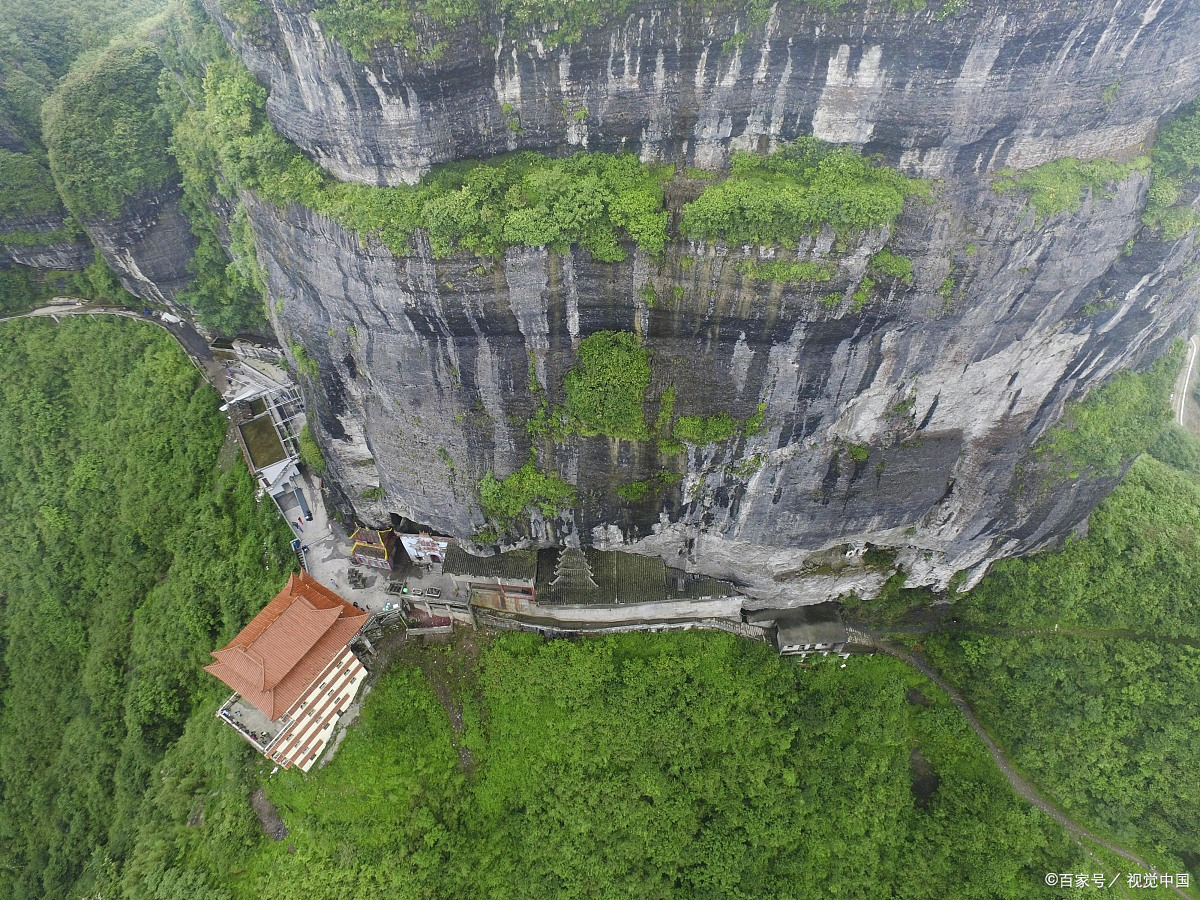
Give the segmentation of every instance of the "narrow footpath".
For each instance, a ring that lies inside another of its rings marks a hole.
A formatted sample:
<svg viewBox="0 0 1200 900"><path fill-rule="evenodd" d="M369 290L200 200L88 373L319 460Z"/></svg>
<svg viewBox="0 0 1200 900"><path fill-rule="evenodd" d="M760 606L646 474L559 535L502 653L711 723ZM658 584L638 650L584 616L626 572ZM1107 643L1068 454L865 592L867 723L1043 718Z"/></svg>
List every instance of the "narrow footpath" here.
<svg viewBox="0 0 1200 900"><path fill-rule="evenodd" d="M890 642L884 635L869 632L879 650L903 662L925 675L947 694L990 753L995 763L1018 795L1053 819L1074 836L1087 840L1134 864L1145 872L1158 873L1157 869L1135 854L1096 835L1073 820L1043 797L1034 786L1016 771L1008 758L986 731L965 699L957 689L938 674L919 653L907 651ZM1177 887L1172 887L1175 893L1186 900L1191 900L1193 896Z"/></svg>

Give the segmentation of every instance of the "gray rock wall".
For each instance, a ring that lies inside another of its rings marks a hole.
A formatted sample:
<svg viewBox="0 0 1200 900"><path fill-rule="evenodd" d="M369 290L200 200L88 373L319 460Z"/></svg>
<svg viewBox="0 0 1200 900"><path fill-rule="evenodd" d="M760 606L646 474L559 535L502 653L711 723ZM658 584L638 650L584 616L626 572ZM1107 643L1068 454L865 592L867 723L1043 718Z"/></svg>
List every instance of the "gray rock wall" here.
<svg viewBox="0 0 1200 900"><path fill-rule="evenodd" d="M51 270L79 270L90 264L93 259L93 248L83 234L72 240L55 240L45 243L34 244L18 243L6 244L4 238L6 233L16 232L25 235L33 233L53 233L63 228L66 220L65 213L44 217L7 220L0 224L0 267L18 265Z"/></svg>
<svg viewBox="0 0 1200 900"><path fill-rule="evenodd" d="M317 363L318 380L307 384L311 418L337 481L361 517L383 523L394 512L465 538L484 525L475 486L485 472L507 475L527 460L534 444L525 427L541 398L528 384L531 358L542 390L557 403L580 340L599 329L635 330L651 350L654 374L646 416L653 421L656 396L673 384L677 415L729 413L744 420L764 401L767 424L761 434L670 456L651 443L575 437L554 446L541 442L541 460L580 488L580 506L550 522L535 516L527 535L535 543L569 540L660 554L668 563L735 581L766 603L812 602L853 589L872 592L888 574L860 567L837 572L824 563L862 541L895 548L913 583L943 586L961 568L980 574L991 559L1043 547L1079 525L1113 482L1087 479L1030 490L1041 476L1027 466L1023 483L1016 467L1039 434L1059 419L1064 403L1121 369L1149 364L1181 333L1196 311L1197 286L1181 273L1196 256L1191 238L1168 247L1142 231L1139 220L1147 179L1135 174L1110 194L1090 198L1079 213L1037 223L1019 193L998 195L980 178L950 179L932 203L910 202L892 245L915 260L913 285L879 283L871 302L857 313L848 298L887 233L869 234L839 257L839 275L827 285L782 287L746 280L736 266L751 250L689 242L670 246L661 261L632 250L624 264L598 264L587 254L514 249L498 262L465 256L435 261L425 250L402 260L306 210L247 202L272 294L281 301L274 323L285 343L298 342ZM667 469L683 477L631 504L614 488ZM950 302L938 292L953 263L956 287ZM650 308L638 293L649 281L662 298ZM818 300L833 289L847 297L834 309ZM802 254L828 249L828 234L800 249ZM850 458L849 444L870 448L865 462ZM361 497L378 485L387 492L382 501Z"/></svg>
<svg viewBox="0 0 1200 900"><path fill-rule="evenodd" d="M1187 329L1197 305L1192 238L1165 246L1140 226L1148 177L1136 174L1073 213L1038 222L1019 192L997 195L991 181L1001 166L1028 167L1063 156L1128 158L1143 151L1161 120L1200 92L1200 0L971 2L960 14L897 13L889 0L851 0L838 14L783 1L750 30L743 10L647 0L568 46L551 49L543 35L514 33L501 22L422 32L422 44L446 47L435 61L389 46L359 64L323 31L305 3L266 0L270 20L251 36L217 21L269 92L273 124L340 178L378 184L412 182L439 162L526 148L552 151L628 149L649 158L719 168L736 149L764 150L805 133L879 154L908 173L944 179L930 204L912 201L893 234L873 232L837 254L839 276L827 285L786 287L747 280L738 266L753 249L677 241L658 259L633 250L623 264L597 264L587 253L513 249L502 260L434 259L425 247L403 260L303 208L278 210L246 197L283 344L300 344L318 368L304 376L312 420L336 483L360 518L382 523L395 513L466 538L484 526L475 486L485 472L507 475L532 457L578 487L581 501L569 514L527 522L526 543L582 542L661 555L670 564L734 580L763 604L789 604L879 588L888 567L845 563L847 549L871 544L892 548L914 584L945 586L956 570L975 580L995 558L1045 547L1080 525L1113 480L1046 481L1029 449L1075 399L1119 369L1147 366ZM675 387L677 415L750 415L764 402L766 427L759 434L670 456L651 441L533 439L525 427L544 396L558 404L581 339L602 329L635 331L651 351L654 373L645 415L652 421L663 389ZM882 281L861 311L850 300L872 254L887 243L915 261L912 286ZM679 477L628 503L615 488L665 472ZM792 259L823 258L834 242L829 233L785 252ZM648 283L660 299L649 307L640 290Z"/></svg>
<svg viewBox="0 0 1200 900"><path fill-rule="evenodd" d="M95 245L99 249L108 265L120 278L124 287L136 296L147 302L175 305L190 281L187 266L195 251L196 241L189 224L179 207L182 188L177 184L127 199L118 218L114 220L99 220L84 223Z"/></svg>
<svg viewBox="0 0 1200 900"><path fill-rule="evenodd" d="M423 34L424 42L446 46L436 62L395 47L378 48L369 64L359 64L321 28L304 2L266 0L271 18L265 31L249 37L218 17L223 29L271 93L268 109L275 126L341 179L382 184L410 183L438 162L515 150L630 149L644 157L707 166L723 165L732 149L763 150L801 134L864 147L911 172L937 176L1006 166L1029 167L1060 156L1111 156L1131 152L1150 136L1161 116L1200 94L1200 0L1002 0L972 0L962 12L938 20L936 2L920 13L898 13L889 0L851 0L836 14L790 0L775 3L766 24L747 30L747 15L731 3L706 16L695 3L642 1L574 45L548 49L541 34L514 33L498 21Z"/></svg>

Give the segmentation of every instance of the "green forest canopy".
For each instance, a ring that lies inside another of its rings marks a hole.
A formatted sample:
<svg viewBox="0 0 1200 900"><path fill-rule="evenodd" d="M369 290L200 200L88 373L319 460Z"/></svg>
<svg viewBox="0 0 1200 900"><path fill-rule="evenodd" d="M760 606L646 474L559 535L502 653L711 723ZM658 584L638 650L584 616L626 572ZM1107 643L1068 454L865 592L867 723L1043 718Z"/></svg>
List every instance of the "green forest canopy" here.
<svg viewBox="0 0 1200 900"><path fill-rule="evenodd" d="M275 900L298 897L752 897L775 896L1038 897L1045 869L1072 870L1087 859L1054 823L1016 798L958 714L928 682L887 658L834 661L803 670L767 648L717 632L547 642L529 635L503 634L487 645L477 666L465 660L465 646L411 650L371 693L361 721L330 766L309 777L285 773L269 781L269 795L291 828L286 841L227 856L219 869L188 874L239 895ZM909 765L915 748L938 775L937 791L920 800L914 794ZM202 837L192 831L162 855L187 860ZM445 705L458 708L463 728L452 727Z"/></svg>
<svg viewBox="0 0 1200 900"><path fill-rule="evenodd" d="M253 484L241 463L217 465L225 428L217 394L207 387L173 340L157 328L121 320L67 319L60 325L34 319L0 324L0 560L4 602L0 636L0 895L15 898L69 897L102 887L108 870L125 859L136 835L152 770L198 705L210 710L219 692L199 669L210 648L222 644L278 589L290 566L289 534L271 505L255 503Z"/></svg>
<svg viewBox="0 0 1200 900"><path fill-rule="evenodd" d="M1200 863L1200 784L1192 774L1200 769L1200 609L1200 479L1147 456L1138 460L1128 477L1090 518L1088 537L1070 541L1063 552L998 563L981 584L955 604L961 630L930 637L924 642L930 658L962 687L995 738L1010 751L1016 764L1058 804L1100 833L1134 847L1172 871L1195 871Z"/></svg>
<svg viewBox="0 0 1200 900"><path fill-rule="evenodd" d="M13 898L100 894L135 898L322 897L623 894L761 896L786 883L797 896L1026 897L1041 893L1043 872L1096 867L1052 822L1017 799L947 699L921 676L884 657L798 668L762 646L719 634L637 635L569 643L512 635L410 652L370 695L363 718L329 768L266 782L292 833L283 844L263 839L246 799L266 770L211 714L220 694L197 667L272 594L287 570L286 534L270 507L257 505L245 470L217 464L223 423L194 370L162 333L131 322L8 323L0 329L0 437L10 449L0 460L0 579L7 591L0 676L0 879ZM1195 634L1200 487L1195 476L1145 458L1093 518L1091 535L1058 554L1003 564L959 604L965 623L1045 629L1036 639L951 633L926 639L927 652L961 683L1023 768L1068 810L1173 869L1189 866L1199 798L1184 782L1194 768L1196 651L1158 635ZM1127 624L1139 634L1106 638L1068 631ZM1175 441L1160 441L1164 457L1200 463ZM443 703L455 703L464 727L453 728Z"/></svg>

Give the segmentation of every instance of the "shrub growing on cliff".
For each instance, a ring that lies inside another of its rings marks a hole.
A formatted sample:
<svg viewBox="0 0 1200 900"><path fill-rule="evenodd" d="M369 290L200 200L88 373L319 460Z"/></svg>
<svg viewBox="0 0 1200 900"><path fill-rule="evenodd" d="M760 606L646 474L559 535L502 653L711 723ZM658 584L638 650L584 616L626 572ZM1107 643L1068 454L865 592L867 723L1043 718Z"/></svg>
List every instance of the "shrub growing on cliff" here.
<svg viewBox="0 0 1200 900"><path fill-rule="evenodd" d="M1163 240L1174 240L1200 226L1200 216L1188 205L1180 203L1185 183L1200 181L1200 103L1196 103L1160 131L1152 151L1153 167L1153 179L1147 199L1147 208L1143 220L1146 224L1160 228Z"/></svg>
<svg viewBox="0 0 1200 900"><path fill-rule="evenodd" d="M872 256L870 260L871 271L875 274L896 279L908 284L912 282L913 276L913 269L911 260L907 257L895 254L887 250L882 250Z"/></svg>
<svg viewBox="0 0 1200 900"><path fill-rule="evenodd" d="M301 462L313 472L317 474L322 474L326 471L327 463L319 446L312 435L310 427L305 423L300 434L298 444L299 453Z"/></svg>
<svg viewBox="0 0 1200 900"><path fill-rule="evenodd" d="M573 505L576 497L574 488L552 473L542 472L532 458L515 472L500 481L490 472L485 474L478 484L481 507L488 518L495 521L506 523L518 518L530 507L536 507L547 517L555 515L559 509Z"/></svg>
<svg viewBox="0 0 1200 900"><path fill-rule="evenodd" d="M728 440L738 433L738 422L727 413L722 412L710 417L692 416L682 416L675 423L673 433L677 440L696 445L705 445Z"/></svg>
<svg viewBox="0 0 1200 900"><path fill-rule="evenodd" d="M214 121L206 106L191 106L188 101L188 88L202 94L202 86L198 83L185 88L172 78L164 78L159 86L165 108L173 122L170 150L180 168L183 191L179 206L189 221L197 246L188 267L192 279L180 300L195 310L196 318L209 327L226 334L265 329L264 286L246 216L239 203L231 222L223 223L214 210L214 198L229 186L218 183L217 160L220 147L220 123Z"/></svg>
<svg viewBox="0 0 1200 900"><path fill-rule="evenodd" d="M750 280L768 281L780 284L793 284L827 282L835 275L836 269L831 263L822 262L773 260L765 262L758 262L751 260L744 260L738 264L738 271Z"/></svg>
<svg viewBox="0 0 1200 900"><path fill-rule="evenodd" d="M44 106L44 133L54 178L69 208L81 218L116 217L128 197L160 187L177 176L175 166L168 152L168 125L155 111L158 105L158 82L162 64L156 50L148 45L117 46L73 72Z"/></svg>
<svg viewBox="0 0 1200 900"><path fill-rule="evenodd" d="M842 233L893 224L900 215L906 197L923 190L920 182L874 162L849 149L831 147L811 138L802 138L766 156L742 152L733 155L731 176L707 189L683 209L682 232L689 236L721 240L733 244L775 245L793 243L827 225Z"/></svg>
<svg viewBox="0 0 1200 900"><path fill-rule="evenodd" d="M649 355L636 336L629 332L602 331L591 335L580 343L577 364L567 375L564 382L566 397L565 412L572 427L582 435L601 435L630 440L640 440L648 436L643 405L651 374Z"/></svg>
<svg viewBox="0 0 1200 900"><path fill-rule="evenodd" d="M996 193L1004 193L1016 189L1026 192L1038 218L1043 219L1059 214L1078 212L1088 191L1094 194L1139 172L1145 172L1149 166L1149 158L1139 157L1128 163L1120 163L1105 158L1086 162L1069 157L1051 161L1020 173L1009 170L1002 171L993 186Z"/></svg>

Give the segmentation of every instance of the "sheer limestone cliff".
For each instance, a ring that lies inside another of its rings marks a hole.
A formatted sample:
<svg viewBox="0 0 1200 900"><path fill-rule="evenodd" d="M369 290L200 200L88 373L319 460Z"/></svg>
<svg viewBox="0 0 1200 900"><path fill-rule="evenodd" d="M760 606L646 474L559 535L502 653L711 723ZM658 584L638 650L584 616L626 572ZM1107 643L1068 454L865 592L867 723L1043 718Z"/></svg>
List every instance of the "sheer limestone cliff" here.
<svg viewBox="0 0 1200 900"><path fill-rule="evenodd" d="M682 166L722 167L735 149L763 151L800 134L859 146L932 185L927 199L910 198L897 225L839 240L828 228L794 247L760 248L673 238L659 257L628 246L624 262L600 263L583 250L511 249L497 260L461 253L437 260L418 231L411 256L402 257L308 209L244 197L271 297L273 325L303 374L313 427L329 461L328 477L361 518L382 523L394 513L464 538L487 533L477 485L487 472L503 478L531 460L576 488L576 502L552 516L535 510L502 533L506 541L589 544L661 555L669 564L733 580L765 604L780 605L875 591L892 570L887 562L845 567L840 561L865 543L892 550L912 583L945 587L959 570L970 584L993 559L1049 545L1078 526L1113 483L1114 473L1059 478L1029 449L1075 400L1119 370L1151 365L1191 323L1197 304L1194 237L1166 243L1140 222L1150 178L1144 166L1130 166L1109 185L1081 191L1079 207L1039 216L1024 191L995 191L1001 167L1030 167L1064 156L1129 160L1144 152L1162 120L1200 92L1196 1L969 3L957 14L899 13L887 2L849 3L838 13L782 2L752 29L733 8L705 15L689 4L640 3L553 50L537 37L469 24L426 34L422 46L444 43L438 59L384 45L357 63L304 5L269 0L267 18L248 29L222 20L223 29L266 87L272 124L340 178L378 184L412 182L436 163L526 147L557 152L625 149ZM672 388L674 417L728 415L740 425L723 440L678 448L648 431L640 441L531 429L541 410L559 408L582 341L599 331L633 332L650 355L643 422L653 424ZM754 275L754 266L774 258L832 265L827 283L780 284ZM870 273L870 259L883 246L912 260L912 280ZM673 224L685 197L670 196Z"/></svg>
<svg viewBox="0 0 1200 900"><path fill-rule="evenodd" d="M1001 166L1030 167L1061 156L1113 156L1147 141L1162 115L1196 96L1200 77L1200 4L1193 0L1101 0L1093 3L1035 0L971 0L965 3L932 2L920 12L899 12L892 0L851 0L834 12L797 0L782 0L765 8L765 22L754 27L745 7L729 3L635 2L574 42L553 47L553 27L518 29L493 17L451 29L423 22L414 48L379 46L360 64L314 14L312 1L264 0L265 17L248 29L218 19L261 82L270 88L270 112L277 127L338 177L380 185L414 181L434 163L524 149L632 149L644 157L711 167L723 164L731 149L768 150L778 141L810 133L826 141L854 144L929 175L982 171ZM219 15L218 0L204 0Z"/></svg>
<svg viewBox="0 0 1200 900"><path fill-rule="evenodd" d="M196 246L196 240L179 204L182 189L176 184L126 199L118 217L91 220L85 223L93 242L111 269L119 275L125 289L145 301L171 305L177 302L181 293L187 289L191 277L187 267Z"/></svg>

